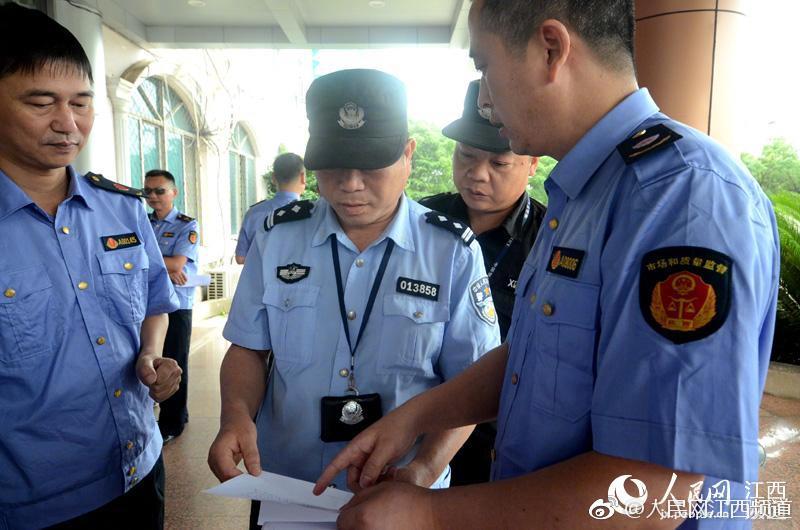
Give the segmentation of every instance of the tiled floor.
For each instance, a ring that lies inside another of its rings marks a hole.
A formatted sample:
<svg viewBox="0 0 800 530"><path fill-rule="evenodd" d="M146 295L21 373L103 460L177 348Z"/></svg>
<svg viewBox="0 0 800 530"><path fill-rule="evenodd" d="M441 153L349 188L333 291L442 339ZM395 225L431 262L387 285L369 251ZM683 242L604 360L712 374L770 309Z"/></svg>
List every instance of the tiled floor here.
<svg viewBox="0 0 800 530"><path fill-rule="evenodd" d="M213 530L244 530L248 529L249 501L216 497L202 492L219 483L207 466L207 451L217 432L219 425L220 392L219 387L219 366L229 344L220 337L224 318L217 317L196 324L193 330L190 365L189 400L190 420L181 436L165 446L163 452L167 474L166 509L166 530L206 529Z"/></svg>
<svg viewBox="0 0 800 530"><path fill-rule="evenodd" d="M218 429L219 409L219 366L229 344L220 337L224 317L217 317L209 320L198 322L193 329L189 392L190 421L182 436L165 446L164 455L167 471L166 530L206 529L211 530L245 530L248 526L249 502L241 500L221 498L202 493L206 489L218 483L206 464L207 451ZM785 482L786 498L792 502L792 514L800 509L800 402L764 395L761 409L761 442L767 452L767 460L758 479L763 482ZM754 529L779 530L800 529L800 512L790 520L754 521Z"/></svg>

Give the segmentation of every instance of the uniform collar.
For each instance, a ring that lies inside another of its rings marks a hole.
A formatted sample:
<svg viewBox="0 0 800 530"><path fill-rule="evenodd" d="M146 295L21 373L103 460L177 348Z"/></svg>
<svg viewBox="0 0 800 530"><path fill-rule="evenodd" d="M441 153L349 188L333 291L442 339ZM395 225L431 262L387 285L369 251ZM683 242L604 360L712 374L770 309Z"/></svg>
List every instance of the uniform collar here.
<svg viewBox="0 0 800 530"><path fill-rule="evenodd" d="M0 220L22 208L35 202L9 177L0 169ZM64 202L68 201L73 197L77 198L90 209L92 210L90 194L86 193L90 186L79 177L72 166L66 166L69 179L67 197Z"/></svg>
<svg viewBox="0 0 800 530"><path fill-rule="evenodd" d="M369 247L375 246L387 238L392 239L396 245L411 252L415 251L411 229L411 223L410 219L411 213L408 200L403 192L398 209L393 219L384 231ZM312 246L317 246L326 243L331 234L344 236L344 232L340 225L333 209L322 197L317 202L317 208L324 208L320 222L312 240ZM340 242L345 243L343 239L339 238Z"/></svg>
<svg viewBox="0 0 800 530"><path fill-rule="evenodd" d="M580 193L588 181L619 144L633 133L636 127L660 110L645 87L634 92L628 96L595 124L564 157L554 168L548 179L563 190L569 198L574 200Z"/></svg>
<svg viewBox="0 0 800 530"><path fill-rule="evenodd" d="M299 199L300 195L295 192L286 191L278 190L273 197L273 199L294 201Z"/></svg>
<svg viewBox="0 0 800 530"><path fill-rule="evenodd" d="M166 215L164 219L158 219L155 211L151 212L148 216L152 222L160 222L173 223L178 216L179 212L174 206L167 215Z"/></svg>
<svg viewBox="0 0 800 530"><path fill-rule="evenodd" d="M508 235L517 239L521 239L525 224L523 220L527 204L530 200L527 192L523 192L513 209L499 226L505 229ZM459 193L453 193L453 199L447 212L443 212L469 224L469 215L467 206L462 197ZM529 210L529 219L533 212Z"/></svg>

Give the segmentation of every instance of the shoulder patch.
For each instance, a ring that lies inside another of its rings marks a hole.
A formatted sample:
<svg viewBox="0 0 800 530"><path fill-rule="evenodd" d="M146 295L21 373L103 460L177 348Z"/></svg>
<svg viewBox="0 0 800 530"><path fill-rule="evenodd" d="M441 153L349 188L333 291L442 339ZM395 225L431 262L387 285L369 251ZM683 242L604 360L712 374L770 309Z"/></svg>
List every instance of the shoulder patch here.
<svg viewBox="0 0 800 530"><path fill-rule="evenodd" d="M134 188L120 184L106 178L99 174L95 174L88 171L84 176L88 182L94 186L110 191L140 198L144 198L144 192L140 189Z"/></svg>
<svg viewBox="0 0 800 530"><path fill-rule="evenodd" d="M626 164L631 164L647 154L657 151L672 144L683 137L663 124L658 124L639 131L628 139L618 145L617 149L623 158Z"/></svg>
<svg viewBox="0 0 800 530"><path fill-rule="evenodd" d="M176 216L177 220L178 219L185 222L190 222L195 220L195 219L182 213L181 213Z"/></svg>
<svg viewBox="0 0 800 530"><path fill-rule="evenodd" d="M476 236L469 226L462 222L454 219L439 212L431 211L425 213L426 222L450 231L456 235L468 246L475 240Z"/></svg>
<svg viewBox="0 0 800 530"><path fill-rule="evenodd" d="M314 204L311 200L300 200L288 204L272 211L264 220L264 229L267 231L271 230L275 225L286 222L302 220L311 217Z"/></svg>
<svg viewBox="0 0 800 530"><path fill-rule="evenodd" d="M647 324L657 333L676 344L681 344L702 339L711 335L725 323L730 308L733 260L725 254L703 247L680 246L660 248L647 253L642 257L639 282L640 309Z"/></svg>

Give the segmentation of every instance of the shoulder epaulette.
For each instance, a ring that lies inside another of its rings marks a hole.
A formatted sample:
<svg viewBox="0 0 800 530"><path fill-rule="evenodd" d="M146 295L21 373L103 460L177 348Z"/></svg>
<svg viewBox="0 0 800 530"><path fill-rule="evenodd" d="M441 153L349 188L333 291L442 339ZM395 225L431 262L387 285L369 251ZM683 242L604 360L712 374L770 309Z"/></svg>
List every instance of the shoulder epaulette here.
<svg viewBox="0 0 800 530"><path fill-rule="evenodd" d="M658 124L639 131L618 145L617 149L623 158L626 164L631 164L647 154L657 151L672 144L683 137L663 124Z"/></svg>
<svg viewBox="0 0 800 530"><path fill-rule="evenodd" d="M275 225L286 222L302 220L311 217L314 204L311 200L300 200L288 204L272 211L264 220L264 229L267 231L271 230Z"/></svg>
<svg viewBox="0 0 800 530"><path fill-rule="evenodd" d="M140 198L144 198L144 192L140 189L135 188L123 185L108 179L98 174L88 172L84 175L88 182L97 187L110 191Z"/></svg>
<svg viewBox="0 0 800 530"><path fill-rule="evenodd" d="M469 226L462 222L435 211L425 212L426 222L445 229L455 234L468 246L474 241L476 236Z"/></svg>
<svg viewBox="0 0 800 530"><path fill-rule="evenodd" d="M182 213L176 216L176 218L182 221L186 222L190 222L195 220L195 219Z"/></svg>

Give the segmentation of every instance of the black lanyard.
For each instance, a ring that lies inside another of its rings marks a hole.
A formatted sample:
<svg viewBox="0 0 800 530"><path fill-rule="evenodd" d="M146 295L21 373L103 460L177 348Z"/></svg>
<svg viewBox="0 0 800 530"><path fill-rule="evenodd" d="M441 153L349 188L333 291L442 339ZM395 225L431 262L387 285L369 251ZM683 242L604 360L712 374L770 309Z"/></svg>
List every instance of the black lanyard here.
<svg viewBox="0 0 800 530"><path fill-rule="evenodd" d="M491 278L500 263L507 253L515 238L516 237L512 235L498 254L498 255L492 266L490 268L487 274L487 278ZM526 206L521 225L523 229L527 221L530 211L530 198L526 202Z"/></svg>
<svg viewBox="0 0 800 530"><path fill-rule="evenodd" d="M368 302L363 315L362 321L355 345L352 344L349 331L345 306L344 291L340 268L338 249L338 241L334 233L330 238L331 244L331 251L336 281L341 318L351 355L350 372L349 376L348 391L352 391L357 392L355 385L354 367L355 363L355 353L359 344L368 321L392 251L394 247L394 241L389 239L375 279L369 295Z"/></svg>

